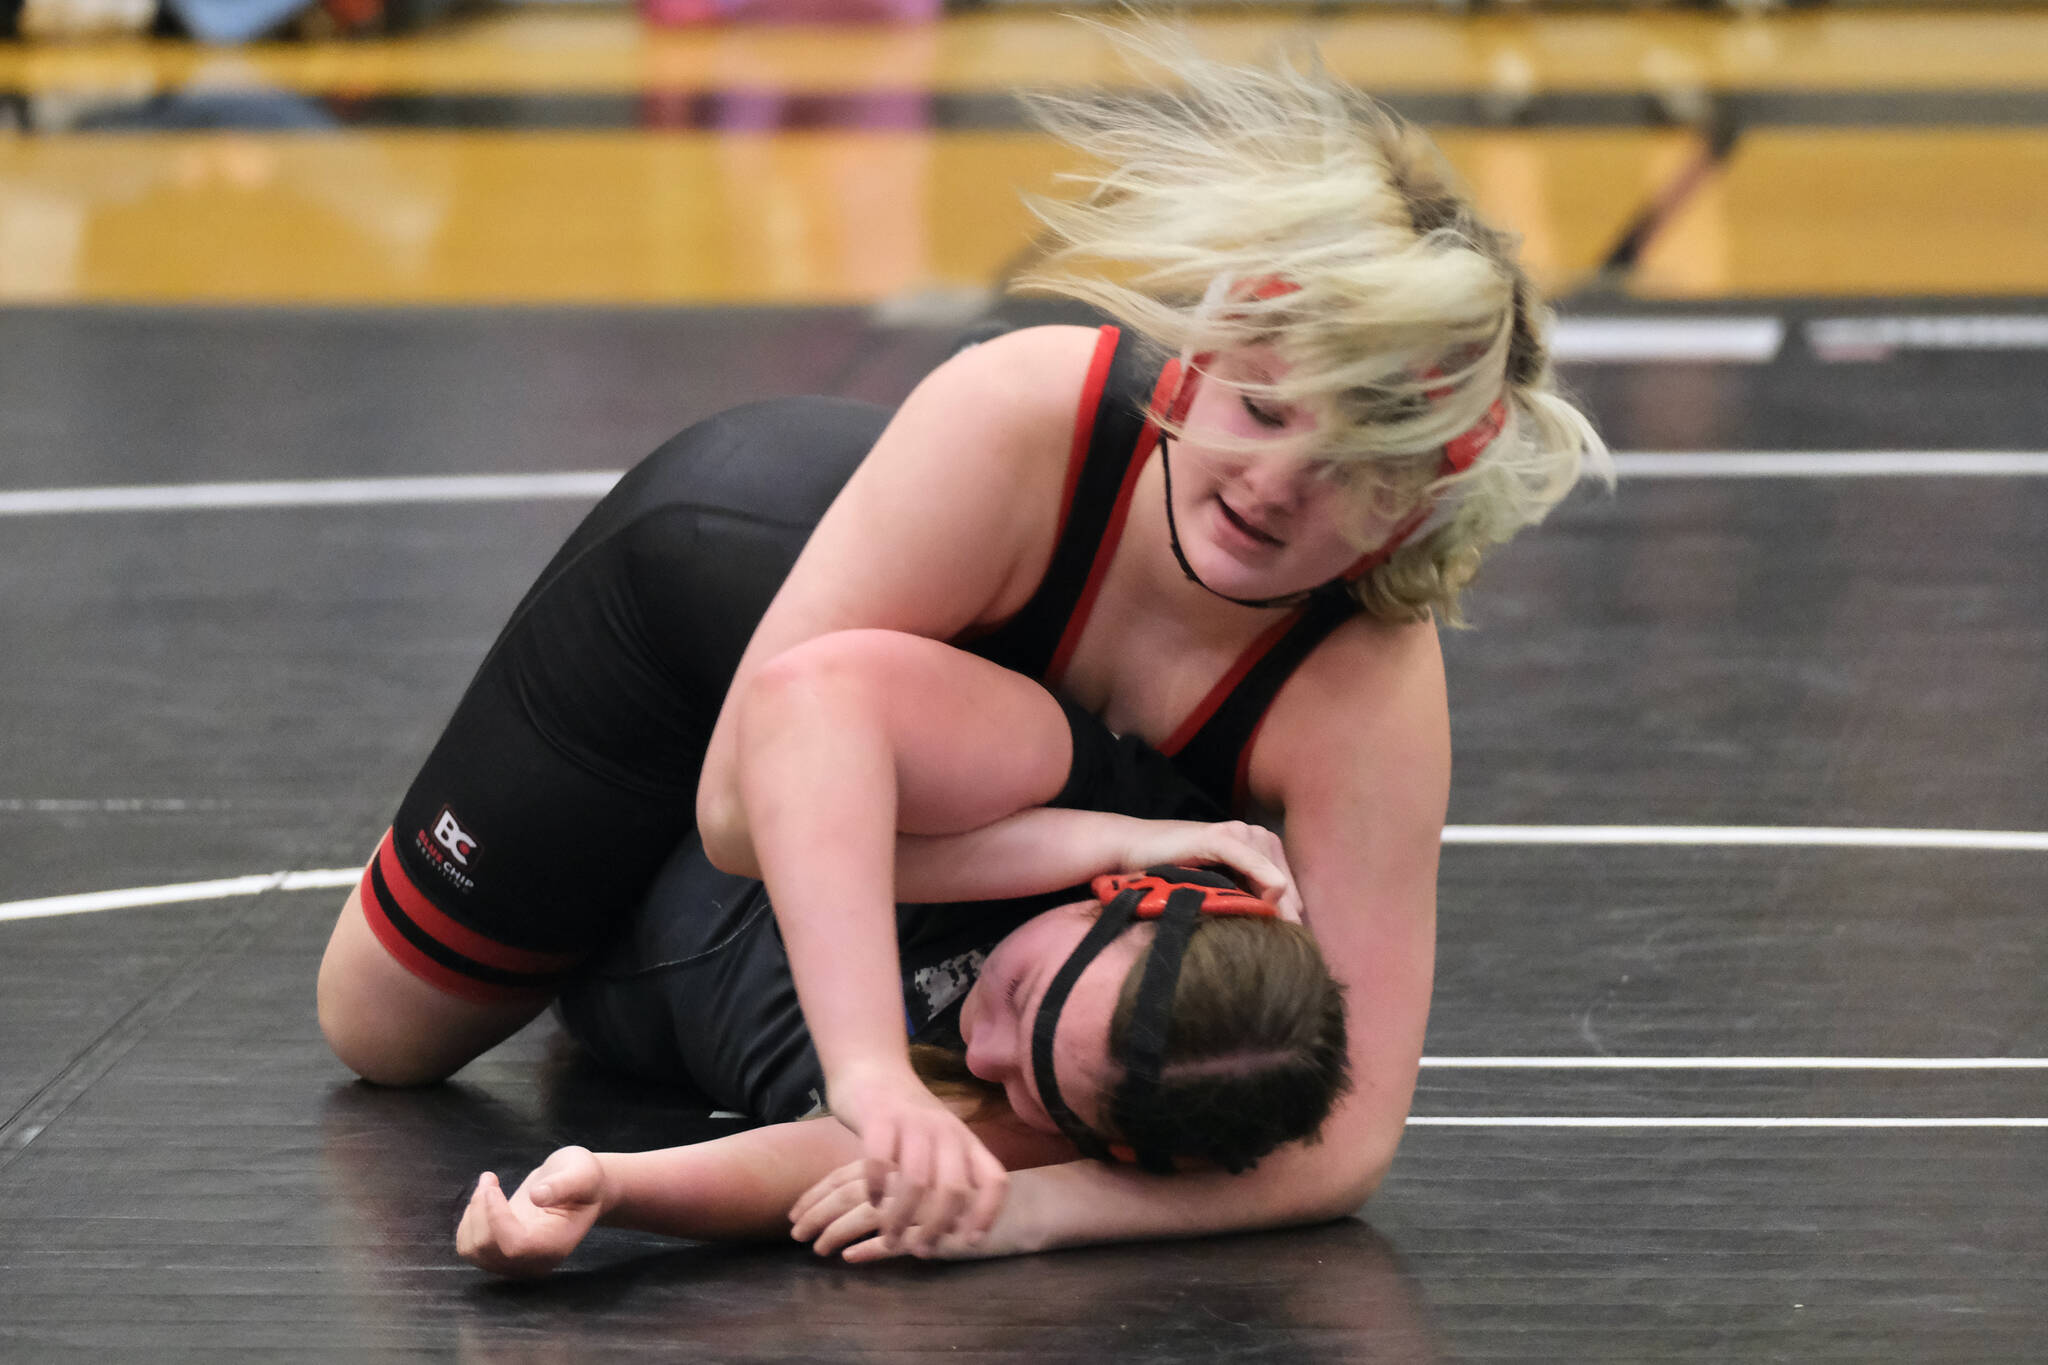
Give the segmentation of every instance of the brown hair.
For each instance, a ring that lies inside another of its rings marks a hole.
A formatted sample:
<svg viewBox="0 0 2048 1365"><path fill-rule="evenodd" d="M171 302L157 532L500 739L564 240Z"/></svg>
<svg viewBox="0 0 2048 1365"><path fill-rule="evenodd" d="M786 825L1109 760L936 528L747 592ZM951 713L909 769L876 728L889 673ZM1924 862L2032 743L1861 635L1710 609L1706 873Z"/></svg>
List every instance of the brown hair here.
<svg viewBox="0 0 2048 1365"><path fill-rule="evenodd" d="M1285 1142L1315 1139L1325 1118L1350 1086L1343 988L1333 979L1312 935L1304 927L1273 919L1206 915L1194 926L1176 983L1159 1086L1142 1100L1120 1082L1103 1092L1098 1126L1109 1139L1241 1172ZM942 1098L979 1100L976 1117L1005 1100L1002 1089L972 1075L960 1053L926 1045L912 1045L912 1065L930 1090ZM1122 984L1108 1039L1110 1057L1125 1054L1139 987L1152 950L1152 927L1139 924L1145 939Z"/></svg>
<svg viewBox="0 0 2048 1365"><path fill-rule="evenodd" d="M1300 925L1260 918L1205 916L1194 927L1176 984L1158 1088L1142 1098L1122 1084L1107 1096L1100 1124L1119 1141L1240 1172L1285 1142L1316 1139L1322 1124L1350 1084L1343 989L1332 977L1311 933ZM1111 1056L1124 1054L1150 945L1148 941L1126 976L1110 1026Z"/></svg>

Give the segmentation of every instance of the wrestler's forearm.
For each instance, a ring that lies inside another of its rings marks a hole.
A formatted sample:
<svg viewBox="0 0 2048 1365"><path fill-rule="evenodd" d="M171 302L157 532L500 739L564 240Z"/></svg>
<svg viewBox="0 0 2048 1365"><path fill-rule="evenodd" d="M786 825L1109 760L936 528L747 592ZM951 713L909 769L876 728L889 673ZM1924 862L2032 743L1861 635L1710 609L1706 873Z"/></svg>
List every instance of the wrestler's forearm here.
<svg viewBox="0 0 2048 1365"><path fill-rule="evenodd" d="M1102 873L1127 870L1128 851L1149 822L1112 813L1037 807L965 833L937 836L898 836L896 856L897 899L918 902L980 901L1039 894L1082 884Z"/></svg>
<svg viewBox="0 0 2048 1365"><path fill-rule="evenodd" d="M1316 1146L1295 1145L1270 1155L1251 1171L1235 1176L1220 1172L1187 1172L1163 1177L1093 1161L1073 1162L1015 1174L1005 1217L1018 1217L1015 1251L1039 1251L1111 1242L1184 1238L1310 1224L1347 1216L1363 1205L1383 1177L1392 1153L1364 1146L1338 1147L1331 1132Z"/></svg>
<svg viewBox="0 0 2048 1365"><path fill-rule="evenodd" d="M871 700L831 674L769 666L750 686L740 710L741 789L756 854L776 912L800 1002L830 1093L862 1073L910 1074L900 995L893 889L896 812L896 759L886 737L871 723Z"/></svg>
<svg viewBox="0 0 2048 1365"><path fill-rule="evenodd" d="M816 1181L860 1155L860 1140L837 1121L821 1119L773 1125L705 1143L648 1152L598 1154L605 1185L604 1224L694 1239L735 1240L786 1237L790 1230L789 1209Z"/></svg>

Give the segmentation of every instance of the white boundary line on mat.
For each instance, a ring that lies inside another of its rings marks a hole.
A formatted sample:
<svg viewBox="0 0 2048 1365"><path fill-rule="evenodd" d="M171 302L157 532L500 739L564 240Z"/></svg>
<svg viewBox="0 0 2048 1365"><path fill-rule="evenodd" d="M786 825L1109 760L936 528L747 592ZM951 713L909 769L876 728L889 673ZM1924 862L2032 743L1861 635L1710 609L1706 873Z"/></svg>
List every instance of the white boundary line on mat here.
<svg viewBox="0 0 2048 1365"><path fill-rule="evenodd" d="M259 895L273 891L290 891L351 886L363 876L361 867L271 873L176 884L108 890L0 903L0 922Z"/></svg>
<svg viewBox="0 0 2048 1365"><path fill-rule="evenodd" d="M594 501L620 478L620 470L521 474L467 474L0 490L0 516L40 516L76 514L559 500ZM1627 479L1867 478L1872 477L2048 477L2048 451L1877 451L1625 452L1615 455L1618 471Z"/></svg>
<svg viewBox="0 0 2048 1365"><path fill-rule="evenodd" d="M1420 1065L1431 1069L1610 1070L1805 1070L1972 1071L2048 1069L2048 1058L1733 1056L1686 1057L1666 1056L1425 1056ZM362 870L351 867L280 872L149 887L139 887L0 903L0 922L316 889L337 889L355 884ZM1553 1116L1413 1116L1407 1121L1414 1126L1586 1128L2027 1128L2048 1126L2048 1118L1852 1118Z"/></svg>
<svg viewBox="0 0 2048 1365"><path fill-rule="evenodd" d="M1449 825L1443 831L1443 843L1489 845L1848 847L1903 849L1951 849L1995 851L2048 851L2048 832L1989 830L1759 826L1487 825Z"/></svg>
<svg viewBox="0 0 2048 1365"><path fill-rule="evenodd" d="M595 501L619 480L619 470L517 475L460 475L83 487L0 491L0 517L91 513L558 500Z"/></svg>
<svg viewBox="0 0 2048 1365"><path fill-rule="evenodd" d="M2048 851L2048 832L1753 826L1619 826L1451 825L1444 828L1444 843L1472 845L1848 847L1991 851ZM0 922L255 895L269 892L350 886L361 876L361 868L333 868L269 873L185 883L128 888L0 902Z"/></svg>
<svg viewBox="0 0 2048 1365"><path fill-rule="evenodd" d="M1426 1115L1409 1117L1407 1124L1412 1127L1623 1129L1934 1129L2048 1129L2048 1117L1786 1117L1740 1116L1709 1117L1623 1116L1456 1116Z"/></svg>
<svg viewBox="0 0 2048 1365"><path fill-rule="evenodd" d="M1427 1069L1618 1070L1874 1070L1897 1071L1982 1070L2048 1070L2048 1057L1837 1057L1815 1056L1597 1056L1424 1056L1419 1063Z"/></svg>

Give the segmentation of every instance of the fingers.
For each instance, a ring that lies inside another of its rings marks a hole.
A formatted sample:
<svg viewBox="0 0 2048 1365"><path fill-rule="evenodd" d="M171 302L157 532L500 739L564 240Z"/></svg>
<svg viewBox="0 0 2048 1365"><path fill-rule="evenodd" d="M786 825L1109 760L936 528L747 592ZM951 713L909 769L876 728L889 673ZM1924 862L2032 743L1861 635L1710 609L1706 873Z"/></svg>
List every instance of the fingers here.
<svg viewBox="0 0 2048 1365"><path fill-rule="evenodd" d="M911 1127L902 1132L897 1152L898 1164L884 1167L882 1199L875 1199L872 1186L873 1158L867 1157L832 1172L805 1192L790 1209L793 1239L813 1243L858 1206L871 1211L861 1236L874 1235L890 1248L922 1254L945 1239L970 1245L984 1236L1001 1211L1007 1192L1008 1172L965 1126L946 1116L958 1129L933 1135ZM844 1245L851 1223L830 1241L829 1250Z"/></svg>
<svg viewBox="0 0 2048 1365"><path fill-rule="evenodd" d="M496 1176L486 1171L480 1177L477 1185L459 1220L456 1232L456 1247L459 1255L475 1264L481 1264L479 1257L482 1253L488 1238L488 1216L485 1205L484 1191L487 1186L496 1186Z"/></svg>
<svg viewBox="0 0 2048 1365"><path fill-rule="evenodd" d="M1250 845L1219 839L1209 860L1227 867L1259 898L1273 904L1286 919L1290 902L1296 908L1292 918L1298 919L1298 898L1291 875L1280 865Z"/></svg>
<svg viewBox="0 0 2048 1365"><path fill-rule="evenodd" d="M909 1256L954 1259L985 1255L989 1225L978 1220L985 1207L991 1221L1000 1210L1008 1176L998 1168L993 1174L1002 1178L985 1182L976 1192L976 1205L950 1235L935 1234L919 1222L894 1242L883 1234L885 1212L903 1201L903 1186L892 1172L882 1209L867 1200L864 1177L859 1162L840 1169L806 1194L792 1213L792 1240L809 1243L819 1256L839 1255L850 1265Z"/></svg>
<svg viewBox="0 0 2048 1365"><path fill-rule="evenodd" d="M1237 856L1225 856L1223 860L1249 882L1256 895L1274 905L1283 920L1299 924L1302 916L1301 898L1279 837L1269 829L1244 822L1230 822L1217 828L1228 844L1236 844Z"/></svg>
<svg viewBox="0 0 2048 1365"><path fill-rule="evenodd" d="M893 1241L882 1235L884 1211L866 1200L860 1186L852 1185L813 1206L809 1218L792 1230L797 1240L810 1240L814 1252L821 1257L839 1254L848 1262L856 1264L907 1256L927 1257L943 1247L965 1250L960 1238L930 1238L921 1226L913 1226L909 1235ZM900 1182L892 1175L885 1206L901 1202Z"/></svg>
<svg viewBox="0 0 2048 1365"><path fill-rule="evenodd" d="M871 1237L848 1246L841 1259L848 1264L863 1264L903 1257L910 1254L905 1248L891 1248L879 1238Z"/></svg>
<svg viewBox="0 0 2048 1365"><path fill-rule="evenodd" d="M860 1214L870 1235L880 1227L880 1210L869 1199L859 1163L842 1168L810 1190L791 1212L793 1240L812 1243L851 1214ZM826 1246L815 1246L822 1255L846 1243L843 1237Z"/></svg>
<svg viewBox="0 0 2048 1365"><path fill-rule="evenodd" d="M525 1231L496 1177L491 1176L479 1186L478 1198L483 1201L491 1244L505 1257L515 1257L522 1248Z"/></svg>
<svg viewBox="0 0 2048 1365"><path fill-rule="evenodd" d="M495 1174L483 1173L457 1227L457 1251L462 1257L481 1268L504 1276L529 1277L545 1275L569 1253L580 1239L581 1229L572 1230L561 1213L531 1205L531 1179L515 1198L508 1198Z"/></svg>
<svg viewBox="0 0 2048 1365"><path fill-rule="evenodd" d="M893 1245L901 1241L904 1235L917 1221L929 1197L943 1196L943 1186L939 1184L941 1164L950 1149L934 1143L931 1135L920 1133L913 1140L907 1136L902 1149L903 1164L895 1174L888 1196L881 1204L881 1236Z"/></svg>
<svg viewBox="0 0 2048 1365"><path fill-rule="evenodd" d="M1279 835L1261 826L1251 826L1261 846L1284 880L1284 885L1273 902L1281 913L1281 917L1291 923L1302 923L1304 908L1299 888L1286 855L1284 844Z"/></svg>
<svg viewBox="0 0 2048 1365"><path fill-rule="evenodd" d="M1002 1209L1008 1193L1008 1172L984 1146L978 1154L979 1160L973 1200L960 1224L959 1233L970 1244L978 1242L988 1233Z"/></svg>
<svg viewBox="0 0 2048 1365"><path fill-rule="evenodd" d="M1007 1174L1000 1163L958 1117L942 1111L934 1115L936 1122L913 1138L907 1132L889 1194L881 1206L881 1238L894 1247L916 1228L914 1252L943 1238L964 1234L963 1214L992 1205L999 1210Z"/></svg>
<svg viewBox="0 0 2048 1365"><path fill-rule="evenodd" d="M932 1240L953 1230L960 1215L976 1192L970 1181L969 1161L959 1145L949 1143L940 1146L934 1155L931 1178L921 1195L908 1191L896 1204L893 1217L886 1220L892 1241L907 1238L914 1253Z"/></svg>
<svg viewBox="0 0 2048 1365"><path fill-rule="evenodd" d="M802 1227L811 1211L842 1190L858 1187L862 1199L866 1198L863 1161L850 1163L833 1171L821 1179L802 1195L792 1207L789 1216L793 1224ZM809 1240L801 1236L798 1240Z"/></svg>
<svg viewBox="0 0 2048 1365"><path fill-rule="evenodd" d="M887 1176L898 1160L900 1143L895 1123L885 1120L880 1120L869 1125L868 1131L863 1134L865 1158L863 1169L869 1201L879 1207L885 1195Z"/></svg>
<svg viewBox="0 0 2048 1365"><path fill-rule="evenodd" d="M873 1241L879 1249L888 1249L894 1255L901 1249L891 1247L876 1236L880 1223L880 1214L873 1204L862 1202L848 1209L821 1230L813 1243L813 1251L820 1256L830 1256L860 1243Z"/></svg>
<svg viewBox="0 0 2048 1365"><path fill-rule="evenodd" d="M1132 866L1150 866L1163 863L1220 866L1230 871L1256 895L1274 905L1282 919L1299 924L1303 914L1301 898L1280 837L1262 826L1242 821L1228 821L1209 824L1191 824L1176 822L1150 822L1146 838L1128 850Z"/></svg>
<svg viewBox="0 0 2048 1365"><path fill-rule="evenodd" d="M457 1254L479 1267L496 1273L509 1274L514 1272L514 1251L522 1234L497 1177L486 1171L481 1176L457 1228Z"/></svg>
<svg viewBox="0 0 2048 1365"><path fill-rule="evenodd" d="M868 1078L865 1088L857 1082L846 1086L841 1121L861 1135L863 1152L859 1168L859 1185L879 1216L878 1235L893 1246L915 1227L921 1240L933 1240L956 1233L966 1212L984 1208L983 1186L1001 1178L1001 1166L960 1119L908 1075L902 1088ZM792 1218L809 1226L812 1196L809 1192L792 1209Z"/></svg>

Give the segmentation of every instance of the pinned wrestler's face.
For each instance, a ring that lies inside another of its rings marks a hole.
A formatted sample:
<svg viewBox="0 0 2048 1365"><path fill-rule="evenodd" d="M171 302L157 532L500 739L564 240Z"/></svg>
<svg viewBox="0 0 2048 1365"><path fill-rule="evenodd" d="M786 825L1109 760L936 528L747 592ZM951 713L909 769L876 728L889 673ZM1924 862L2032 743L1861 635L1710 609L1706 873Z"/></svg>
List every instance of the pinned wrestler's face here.
<svg viewBox="0 0 2048 1365"><path fill-rule="evenodd" d="M1052 1134L1061 1131L1041 1100L1030 1063L1032 1028L1042 998L1053 979L1091 927L1099 908L1092 900L1041 913L996 944L962 1006L960 1025L969 1070L980 1079L1003 1087L1014 1112L1030 1126ZM1107 1093L1117 1073L1109 1059L1109 1032L1118 997L1143 940L1128 933L1111 944L1087 965L1061 1010L1054 1040L1054 1063L1062 1097L1084 1123L1098 1128L1100 1097Z"/></svg>
<svg viewBox="0 0 2048 1365"><path fill-rule="evenodd" d="M1359 491L1332 464L1318 457L1321 415L1307 406L1280 404L1246 391L1245 384L1272 384L1284 376L1285 366L1269 347L1251 347L1219 353L1210 362L1185 419L1186 435L1172 446L1174 512L1184 553L1202 580L1220 593L1247 598L1278 596L1311 588L1343 575L1374 537Z"/></svg>

